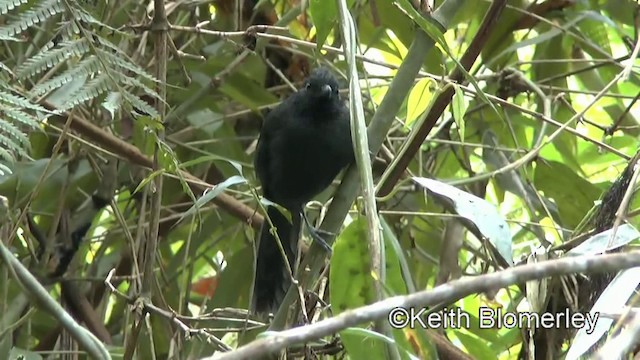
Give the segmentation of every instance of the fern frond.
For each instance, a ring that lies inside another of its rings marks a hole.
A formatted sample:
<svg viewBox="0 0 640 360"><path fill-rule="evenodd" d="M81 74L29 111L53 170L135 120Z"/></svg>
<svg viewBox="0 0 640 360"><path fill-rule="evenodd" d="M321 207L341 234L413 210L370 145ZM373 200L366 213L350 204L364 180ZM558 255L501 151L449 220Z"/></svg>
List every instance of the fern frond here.
<svg viewBox="0 0 640 360"><path fill-rule="evenodd" d="M89 29L99 27L118 34L122 37L131 36L104 23L81 7L81 2L73 2L58 0L40 0L36 1L16 0L0 0L0 12L8 13L15 9L14 20L4 25L0 25L0 39L15 35L58 14L65 13L64 20L51 36L50 41L45 40L45 45L41 47L36 55L25 60L15 71L17 79L37 79L37 76L50 69L54 69L47 80L37 81L29 93L30 97L38 97L58 90L54 95L58 104L62 102L59 111L65 111L77 105L100 97L109 92L108 96L102 100L102 106L113 115L120 108L125 104L130 105L127 110L135 109L157 118L157 111L134 93L131 88L138 89L152 97L159 98L152 85L158 82L156 78L138 65L123 51L108 39ZM2 116L9 117L14 124L20 123L32 128L39 125L39 120L18 109L35 109L28 107L29 103L26 99L4 99L0 87L0 122ZM3 113L2 101L12 106ZM16 133L11 132L10 138L16 139ZM26 1L27 5L20 5Z"/></svg>
<svg viewBox="0 0 640 360"><path fill-rule="evenodd" d="M79 104L95 98L108 91L111 83L109 76L103 73L99 75L87 83L81 88L71 95L67 101L63 106L62 104L62 110L67 110Z"/></svg>
<svg viewBox="0 0 640 360"><path fill-rule="evenodd" d="M152 75L129 59L127 54L123 53L120 49L116 47L105 39L98 37L98 42L113 51L110 52L103 49L97 49L97 55L110 64L129 71L152 82L158 82L158 80Z"/></svg>
<svg viewBox="0 0 640 360"><path fill-rule="evenodd" d="M89 41L85 38L75 40L61 42L58 47L46 49L38 54L30 58L18 67L16 71L18 78L24 78L33 76L58 64L67 60L72 57L80 57L89 51Z"/></svg>
<svg viewBox="0 0 640 360"><path fill-rule="evenodd" d="M39 129L39 121L34 117L25 112L18 110L19 109L8 108L4 107L6 108L2 108L2 112L4 112L7 116L28 127L32 129ZM20 136L15 136L18 138Z"/></svg>
<svg viewBox="0 0 640 360"><path fill-rule="evenodd" d="M129 35L100 21L87 12L83 9L79 7L76 8L73 8L74 18L89 24L93 24L106 29L114 33L118 33L120 35Z"/></svg>
<svg viewBox="0 0 640 360"><path fill-rule="evenodd" d="M14 139L18 141L20 147L29 147L29 140L27 136L10 122L2 120L0 120L0 133L6 134L9 138ZM14 115L16 115L15 113L19 113L19 111L15 111L11 115L7 113L8 116L13 118Z"/></svg>
<svg viewBox="0 0 640 360"><path fill-rule="evenodd" d="M0 158L11 162L15 160L13 154L17 154L23 157L28 157L26 150L30 149L30 142L26 130L40 129L40 121L35 117L24 110L28 110L46 114L52 114L52 112L37 104L32 103L22 95L10 89L5 83L0 84L0 146L3 150L0 156Z"/></svg>
<svg viewBox="0 0 640 360"><path fill-rule="evenodd" d="M160 98L159 94L158 94L152 89L147 86L135 77L124 77L123 82L125 84L142 89L146 93L151 96L156 98Z"/></svg>
<svg viewBox="0 0 640 360"><path fill-rule="evenodd" d="M64 7L60 0L45 0L31 9L24 12L19 15L17 20L11 22L0 27L0 36L13 36L35 25L45 21L51 17L64 11Z"/></svg>
<svg viewBox="0 0 640 360"><path fill-rule="evenodd" d="M53 113L38 104L34 104L27 99L21 96L13 94L9 92L10 90L5 87L6 92L0 89L0 101L13 105L19 108L24 108L36 111L39 111L47 113Z"/></svg>
<svg viewBox="0 0 640 360"><path fill-rule="evenodd" d="M22 157L28 157L23 147L18 144L12 139L6 136L0 131L0 147L4 148L12 157L5 160L13 162L16 160L12 153L16 153Z"/></svg>
<svg viewBox="0 0 640 360"><path fill-rule="evenodd" d="M0 147L0 160L4 160L10 163L11 163L15 162L15 157L8 151L1 146ZM4 165L0 164L0 175L3 175L7 173L11 173L10 169Z"/></svg>
<svg viewBox="0 0 640 360"><path fill-rule="evenodd" d="M143 113L153 118L160 117L156 109L143 100L138 96L126 90L122 92L111 92L106 98L103 102L102 105L113 117L116 110L123 106L124 99L134 108Z"/></svg>
<svg viewBox="0 0 640 360"><path fill-rule="evenodd" d="M156 109L143 100L139 97L129 92L124 92L123 95L126 100L135 108L153 118L159 118L159 114Z"/></svg>
<svg viewBox="0 0 640 360"><path fill-rule="evenodd" d="M30 94L34 96L40 96L48 92L58 88L70 82L75 78L80 77L90 77L91 75L99 72L102 65L100 63L98 59L94 56L91 56L84 59L79 63L71 67L65 71L63 73L35 86L31 89Z"/></svg>
<svg viewBox="0 0 640 360"><path fill-rule="evenodd" d="M28 0L1 0L0 3L0 15L4 15L8 13L8 12L21 5L27 3Z"/></svg>

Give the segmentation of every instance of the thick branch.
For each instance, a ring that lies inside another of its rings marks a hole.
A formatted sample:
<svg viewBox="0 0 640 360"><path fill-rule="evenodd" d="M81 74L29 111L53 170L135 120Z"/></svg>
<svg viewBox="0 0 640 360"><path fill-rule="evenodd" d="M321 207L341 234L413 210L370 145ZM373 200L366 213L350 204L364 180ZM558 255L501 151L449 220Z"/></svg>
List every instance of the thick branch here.
<svg viewBox="0 0 640 360"><path fill-rule="evenodd" d="M431 289L404 296L398 296L345 312L335 317L320 321L316 323L275 333L269 337L263 338L241 347L234 351L215 357L218 360L231 360L260 358L266 354L274 353L294 344L306 342L336 333L346 328L388 317L392 309L399 308L419 308L431 306L442 303L451 303L472 294L492 291L512 285L552 276L565 275L576 273L592 273L613 272L634 267L640 266L640 251L632 251L627 253L591 256L570 257L519 266L497 272L474 277L467 277L444 284ZM209 360L213 357L202 359Z"/></svg>

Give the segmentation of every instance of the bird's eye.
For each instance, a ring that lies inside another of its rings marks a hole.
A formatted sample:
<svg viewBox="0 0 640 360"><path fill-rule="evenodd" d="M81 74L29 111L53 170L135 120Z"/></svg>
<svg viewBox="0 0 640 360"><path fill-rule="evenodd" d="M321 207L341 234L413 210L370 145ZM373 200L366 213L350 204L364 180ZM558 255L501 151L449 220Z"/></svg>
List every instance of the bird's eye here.
<svg viewBox="0 0 640 360"><path fill-rule="evenodd" d="M309 83L307 83L305 87L306 87L307 91L308 90L311 88L311 84Z"/></svg>

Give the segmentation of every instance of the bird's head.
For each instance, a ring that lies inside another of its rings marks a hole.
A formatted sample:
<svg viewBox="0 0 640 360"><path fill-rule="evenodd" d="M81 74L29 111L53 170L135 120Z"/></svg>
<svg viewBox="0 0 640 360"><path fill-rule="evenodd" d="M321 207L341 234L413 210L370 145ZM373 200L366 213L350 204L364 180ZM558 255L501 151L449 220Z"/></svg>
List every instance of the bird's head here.
<svg viewBox="0 0 640 360"><path fill-rule="evenodd" d="M340 100L338 83L334 75L327 68L321 67L312 71L305 83L304 91L312 98L325 100Z"/></svg>

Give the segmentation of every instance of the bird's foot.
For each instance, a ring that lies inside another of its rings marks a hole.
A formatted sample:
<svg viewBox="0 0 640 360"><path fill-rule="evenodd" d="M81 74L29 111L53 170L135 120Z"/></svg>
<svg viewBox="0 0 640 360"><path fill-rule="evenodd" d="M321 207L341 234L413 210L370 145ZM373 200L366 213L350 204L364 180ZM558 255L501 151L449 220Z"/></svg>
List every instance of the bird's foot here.
<svg viewBox="0 0 640 360"><path fill-rule="evenodd" d="M331 247L326 241L324 237L331 237L336 235L330 232L320 229L313 227L307 218L303 211L302 216L308 231L313 240L323 247L327 252L331 253L332 251Z"/></svg>
<svg viewBox="0 0 640 360"><path fill-rule="evenodd" d="M334 235L333 233L319 229L315 228L308 228L309 232L313 240L323 247L327 252L331 253L332 249L323 237L324 236L330 236Z"/></svg>

